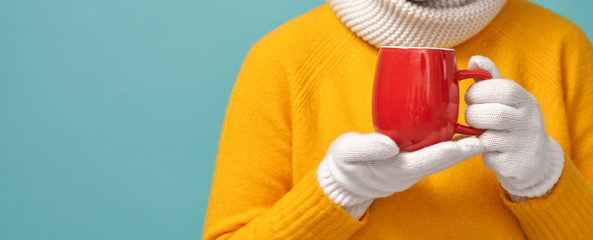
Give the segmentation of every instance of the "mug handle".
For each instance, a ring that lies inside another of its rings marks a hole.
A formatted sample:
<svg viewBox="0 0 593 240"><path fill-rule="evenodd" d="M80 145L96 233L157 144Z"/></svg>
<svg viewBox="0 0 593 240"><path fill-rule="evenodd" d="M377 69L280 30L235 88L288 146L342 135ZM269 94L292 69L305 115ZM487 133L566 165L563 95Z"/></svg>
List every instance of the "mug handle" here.
<svg viewBox="0 0 593 240"><path fill-rule="evenodd" d="M488 72L480 70L459 70L456 72L455 79L458 81L466 79L473 78L485 80L488 79L492 79L492 77ZM478 135L484 132L486 130L473 128L469 126L467 126L457 123L455 130L456 133L467 135Z"/></svg>

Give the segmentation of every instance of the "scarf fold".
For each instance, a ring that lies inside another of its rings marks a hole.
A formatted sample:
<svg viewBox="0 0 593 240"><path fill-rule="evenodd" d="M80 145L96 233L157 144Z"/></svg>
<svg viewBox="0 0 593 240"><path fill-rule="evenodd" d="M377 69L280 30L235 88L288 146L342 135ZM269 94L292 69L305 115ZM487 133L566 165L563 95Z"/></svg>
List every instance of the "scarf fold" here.
<svg viewBox="0 0 593 240"><path fill-rule="evenodd" d="M450 48L461 43L477 34L490 23L505 5L506 0L429 0L421 2L415 2L407 0L328 0L330 7L348 28L366 41L377 47L384 46L436 47Z"/></svg>

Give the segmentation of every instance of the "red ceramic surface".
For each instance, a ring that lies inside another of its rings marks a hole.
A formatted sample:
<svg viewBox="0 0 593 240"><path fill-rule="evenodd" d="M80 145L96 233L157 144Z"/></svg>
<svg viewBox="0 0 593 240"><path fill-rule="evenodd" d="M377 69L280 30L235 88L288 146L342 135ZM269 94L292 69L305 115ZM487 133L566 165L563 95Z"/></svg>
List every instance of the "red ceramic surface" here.
<svg viewBox="0 0 593 240"><path fill-rule="evenodd" d="M469 78L488 79L492 78L487 72L478 70L458 70L453 49L381 47L376 69L373 97L373 120L376 132L389 136L397 143L401 151L413 151L440 142L450 140L455 133L471 135L478 135L484 131L458 124L459 100L459 90L458 81Z"/></svg>

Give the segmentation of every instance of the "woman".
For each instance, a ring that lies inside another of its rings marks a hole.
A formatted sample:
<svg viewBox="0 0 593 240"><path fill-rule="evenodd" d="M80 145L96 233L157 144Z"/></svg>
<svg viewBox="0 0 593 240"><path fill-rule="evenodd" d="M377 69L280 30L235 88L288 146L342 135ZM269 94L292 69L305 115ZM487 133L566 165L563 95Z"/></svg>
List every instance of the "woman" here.
<svg viewBox="0 0 593 240"><path fill-rule="evenodd" d="M593 49L585 34L574 24L545 9L525 0L445 0L423 1L391 0L331 0L327 3L287 23L260 39L246 57L232 94L222 132L204 231L204 239L422 239L427 238L528 239L593 239L593 232L588 225L593 219L593 107ZM397 145L386 136L374 133L370 111L374 71L379 47L386 45L454 48L460 68L480 69L490 72L495 79L472 84L468 81L460 82L460 91L465 95L468 106L462 106L460 118L475 127L487 130L479 136L439 143L414 152L399 152Z"/></svg>

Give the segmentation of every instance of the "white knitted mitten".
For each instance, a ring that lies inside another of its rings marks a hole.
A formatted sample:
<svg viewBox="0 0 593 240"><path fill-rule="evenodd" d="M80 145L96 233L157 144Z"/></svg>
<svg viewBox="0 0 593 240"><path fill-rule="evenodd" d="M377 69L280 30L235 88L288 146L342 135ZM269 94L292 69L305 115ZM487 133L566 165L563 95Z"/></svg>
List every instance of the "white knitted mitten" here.
<svg viewBox="0 0 593 240"><path fill-rule="evenodd" d="M560 177L563 168L564 158L562 147L555 141L547 135L544 125L538 102L534 97L518 84L510 80L502 79L497 67L490 59L480 56L475 56L470 59L469 69L478 69L488 71L495 79L480 81L474 84L469 88L465 96L465 100L469 106L465 114L466 120L471 126L487 130L479 136L485 146L485 152L482 157L485 167L495 172L502 187L510 194L522 197L536 197L544 195L547 191L551 190Z"/></svg>
<svg viewBox="0 0 593 240"><path fill-rule="evenodd" d="M398 146L388 137L379 133L363 134L351 132L341 135L331 144L325 157L318 167L317 175L320 185L326 194L355 218L359 219L370 205L375 198L390 196L394 193L404 191L428 175L444 170L460 162L483 152L483 145L479 139L471 137L455 141L442 142L413 152L399 152Z"/></svg>

